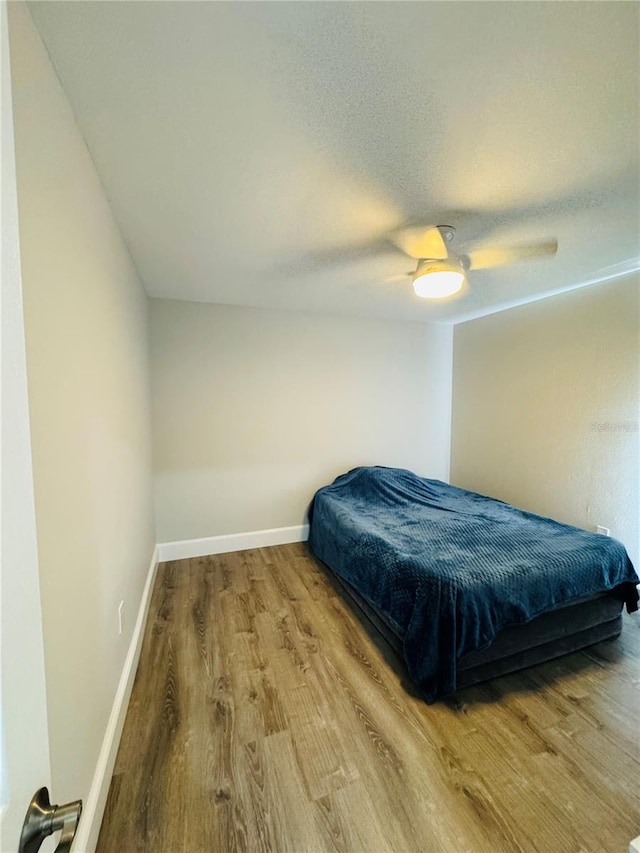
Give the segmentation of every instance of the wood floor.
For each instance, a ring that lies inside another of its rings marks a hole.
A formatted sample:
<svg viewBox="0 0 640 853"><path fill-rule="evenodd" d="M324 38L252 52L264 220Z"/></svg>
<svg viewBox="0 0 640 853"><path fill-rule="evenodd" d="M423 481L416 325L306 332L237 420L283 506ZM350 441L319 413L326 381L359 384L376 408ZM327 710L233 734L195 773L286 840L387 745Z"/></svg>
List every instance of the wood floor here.
<svg viewBox="0 0 640 853"><path fill-rule="evenodd" d="M455 701L428 706L412 693L399 660L378 634L369 633L303 543L163 564L159 568L139 667L98 844L99 853L214 853L230 851L319 851L490 853L505 851L627 853L629 841L640 834L640 620L626 616L623 636L571 656L461 692Z"/></svg>

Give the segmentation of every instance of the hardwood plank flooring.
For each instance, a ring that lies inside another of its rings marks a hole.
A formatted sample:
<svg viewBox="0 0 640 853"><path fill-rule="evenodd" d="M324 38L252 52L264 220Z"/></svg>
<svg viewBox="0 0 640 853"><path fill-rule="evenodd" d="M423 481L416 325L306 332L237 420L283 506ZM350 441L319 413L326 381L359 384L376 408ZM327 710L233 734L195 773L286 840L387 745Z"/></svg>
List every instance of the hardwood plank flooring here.
<svg viewBox="0 0 640 853"><path fill-rule="evenodd" d="M336 585L302 543L162 564L158 572L140 660L98 844L98 853L220 853L228 851L312 853L440 853L624 853L640 831L640 618L626 616L622 637L566 657L462 691L451 701L428 706L416 695L397 656L373 629L364 625Z"/></svg>

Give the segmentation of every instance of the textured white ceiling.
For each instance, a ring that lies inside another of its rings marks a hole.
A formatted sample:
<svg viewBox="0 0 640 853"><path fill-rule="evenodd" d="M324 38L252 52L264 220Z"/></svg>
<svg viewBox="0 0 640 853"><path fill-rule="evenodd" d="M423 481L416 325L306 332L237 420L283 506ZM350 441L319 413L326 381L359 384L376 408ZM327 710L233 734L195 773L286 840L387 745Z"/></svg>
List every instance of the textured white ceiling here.
<svg viewBox="0 0 640 853"><path fill-rule="evenodd" d="M419 320L456 320L639 265L639 3L462 2L382 3L174 2L32 2L29 6L72 104L148 293L171 298ZM412 267L410 262L383 249L369 257L358 250L392 229L411 222L452 224L458 228L454 247L466 252L470 247L557 236L560 247L556 258L471 274L470 286L460 297L438 304L416 299L407 280L384 283Z"/></svg>

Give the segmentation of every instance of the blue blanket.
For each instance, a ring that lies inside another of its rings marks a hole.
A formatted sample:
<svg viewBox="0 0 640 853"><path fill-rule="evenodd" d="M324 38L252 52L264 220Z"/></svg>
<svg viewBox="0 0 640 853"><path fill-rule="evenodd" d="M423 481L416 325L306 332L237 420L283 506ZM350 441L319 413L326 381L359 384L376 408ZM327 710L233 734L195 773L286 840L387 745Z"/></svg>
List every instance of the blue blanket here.
<svg viewBox="0 0 640 853"><path fill-rule="evenodd" d="M636 609L638 577L623 545L618 541L526 512L502 502L400 469L363 466L350 471L316 493L310 515L310 545L315 555L358 591L371 604L384 613L403 640L404 654L409 673L429 702L455 692L457 661L469 652L487 647L502 628L528 621L552 608L619 587L626 599L628 609Z"/></svg>

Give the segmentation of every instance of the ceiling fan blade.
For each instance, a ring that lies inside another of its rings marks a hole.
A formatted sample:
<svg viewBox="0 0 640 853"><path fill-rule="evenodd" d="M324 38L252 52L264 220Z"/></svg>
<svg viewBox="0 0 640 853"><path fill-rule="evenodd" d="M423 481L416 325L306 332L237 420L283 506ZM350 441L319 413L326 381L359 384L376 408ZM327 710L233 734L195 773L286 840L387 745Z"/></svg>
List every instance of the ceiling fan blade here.
<svg viewBox="0 0 640 853"><path fill-rule="evenodd" d="M557 240L552 239L536 244L526 244L502 248L479 249L468 254L460 256L463 266L468 270L476 270L496 267L513 264L526 260L555 255L558 248Z"/></svg>
<svg viewBox="0 0 640 853"><path fill-rule="evenodd" d="M415 272L414 270L411 270L402 274L401 274L388 277L383 280L383 284L389 284L399 282L406 282L409 277L413 276Z"/></svg>
<svg viewBox="0 0 640 853"><path fill-rule="evenodd" d="M359 244L330 247L315 251L311 251L293 258L288 259L285 263L278 265L277 271L282 274L291 275L308 274L320 272L329 267L352 264L397 252L400 250L385 237L380 237L373 240Z"/></svg>
<svg viewBox="0 0 640 853"><path fill-rule="evenodd" d="M438 225L425 228L424 226L403 229L389 235L390 241L402 251L410 257L417 260L424 259L445 259L449 256L445 240Z"/></svg>

